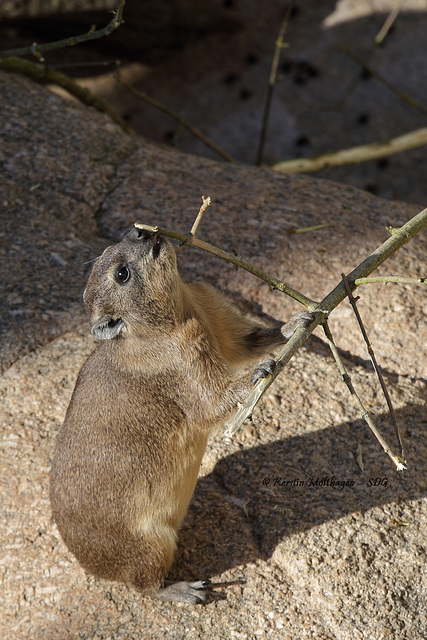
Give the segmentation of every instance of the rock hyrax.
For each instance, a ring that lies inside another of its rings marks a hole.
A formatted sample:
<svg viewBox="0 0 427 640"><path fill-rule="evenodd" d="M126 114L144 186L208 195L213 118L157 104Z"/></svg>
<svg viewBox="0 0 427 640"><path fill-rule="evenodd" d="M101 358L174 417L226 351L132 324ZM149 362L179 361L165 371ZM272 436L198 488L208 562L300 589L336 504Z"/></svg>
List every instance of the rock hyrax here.
<svg viewBox="0 0 427 640"><path fill-rule="evenodd" d="M191 583L182 582L161 588L173 559L178 530L192 496L209 434L246 397L250 383L247 378L235 380L236 369L259 357L273 345L285 342L299 322L276 328L265 328L246 318L217 291L205 283L184 284L177 271L175 250L164 237L133 229L122 242L109 248L95 261L84 295L93 334L100 342L80 371L64 424L58 437L51 473L50 496L54 519L67 546L85 570L98 577L125 582L141 591L162 599L199 602L204 600L206 581ZM253 379L267 375L269 366L256 368ZM305 314L304 325L311 318Z"/></svg>

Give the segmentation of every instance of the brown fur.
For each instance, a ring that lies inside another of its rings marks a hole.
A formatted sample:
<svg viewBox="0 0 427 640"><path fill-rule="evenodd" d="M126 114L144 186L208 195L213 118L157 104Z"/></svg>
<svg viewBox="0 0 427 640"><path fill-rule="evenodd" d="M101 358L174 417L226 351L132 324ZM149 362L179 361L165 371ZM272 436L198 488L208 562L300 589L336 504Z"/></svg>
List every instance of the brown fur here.
<svg viewBox="0 0 427 640"><path fill-rule="evenodd" d="M175 252L168 241L134 230L120 243L107 249L95 263L84 295L94 335L102 339L82 368L57 442L51 474L50 497L54 518L65 543L86 570L99 577L125 582L144 592L159 590L173 561L177 532L192 496L209 434L248 393L248 380L233 380L236 369L265 351L270 345L285 341L280 329L265 329L246 319L213 288L203 283L184 284L177 272ZM184 588L163 597L194 602L205 599L199 592L195 593L186 582ZM118 282L117 274L125 266L131 276L125 283ZM157 593L161 598L169 589Z"/></svg>

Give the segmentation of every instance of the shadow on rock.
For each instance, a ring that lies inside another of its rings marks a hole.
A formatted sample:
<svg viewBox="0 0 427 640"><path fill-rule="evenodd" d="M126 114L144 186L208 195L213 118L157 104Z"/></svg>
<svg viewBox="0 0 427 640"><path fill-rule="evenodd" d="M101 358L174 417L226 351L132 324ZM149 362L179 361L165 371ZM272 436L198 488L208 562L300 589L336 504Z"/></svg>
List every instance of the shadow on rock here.
<svg viewBox="0 0 427 640"><path fill-rule="evenodd" d="M181 578L215 576L236 566L269 558L283 539L308 530L323 523L359 513L390 503L398 503L423 497L426 493L427 416L420 406L408 406L400 411L400 423L405 426L405 443L409 469L403 473L398 472L364 423L356 421L237 452L220 460L211 474L199 480L189 511L181 529L177 557L172 576ZM377 424L383 433L391 432L387 415L377 417ZM359 443L363 448L364 473L355 461ZM385 516L385 530L396 525L389 517ZM347 482L347 486L341 486L342 481Z"/></svg>

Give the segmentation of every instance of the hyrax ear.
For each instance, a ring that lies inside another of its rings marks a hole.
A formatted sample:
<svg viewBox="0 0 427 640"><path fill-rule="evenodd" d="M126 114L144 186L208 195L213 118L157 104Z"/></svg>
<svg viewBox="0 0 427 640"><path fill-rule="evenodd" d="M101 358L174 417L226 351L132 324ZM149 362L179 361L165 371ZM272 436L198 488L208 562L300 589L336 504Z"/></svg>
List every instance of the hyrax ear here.
<svg viewBox="0 0 427 640"><path fill-rule="evenodd" d="M91 327L91 333L98 339L103 340L107 340L112 339L119 335L125 325L123 320L120 318L115 319L110 316L104 316Z"/></svg>

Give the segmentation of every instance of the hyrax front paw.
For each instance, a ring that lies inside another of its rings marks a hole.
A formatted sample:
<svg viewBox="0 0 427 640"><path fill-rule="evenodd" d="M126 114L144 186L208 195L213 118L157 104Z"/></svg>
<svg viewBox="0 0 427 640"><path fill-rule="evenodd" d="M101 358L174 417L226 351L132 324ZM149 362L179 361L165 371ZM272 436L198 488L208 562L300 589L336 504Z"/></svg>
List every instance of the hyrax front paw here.
<svg viewBox="0 0 427 640"><path fill-rule="evenodd" d="M276 360L269 358L267 358L258 365L254 370L251 377L251 382L254 386L258 380L266 377L274 372L276 365Z"/></svg>
<svg viewBox="0 0 427 640"><path fill-rule="evenodd" d="M301 311L288 322L281 326L281 332L284 338L289 339L298 328L305 328L313 322L314 318L312 314L307 311Z"/></svg>

